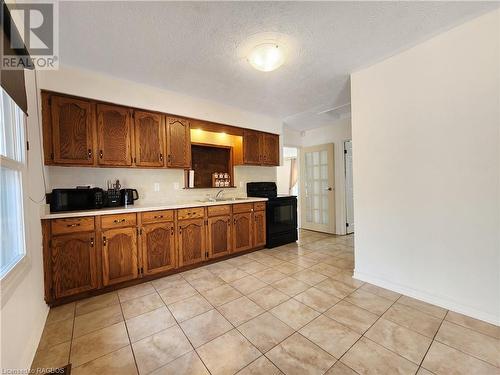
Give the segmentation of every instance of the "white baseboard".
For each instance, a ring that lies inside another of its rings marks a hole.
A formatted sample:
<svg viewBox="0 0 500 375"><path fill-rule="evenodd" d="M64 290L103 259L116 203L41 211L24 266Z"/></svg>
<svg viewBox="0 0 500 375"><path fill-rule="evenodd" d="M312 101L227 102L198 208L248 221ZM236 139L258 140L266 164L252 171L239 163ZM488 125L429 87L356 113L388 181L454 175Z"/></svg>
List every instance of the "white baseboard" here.
<svg viewBox="0 0 500 375"><path fill-rule="evenodd" d="M376 276L354 270L354 274L353 277L359 280L373 284L380 287L394 291L419 300L453 311L499 326L500 326L500 316L496 316L459 303L451 299L441 297L419 290L392 282Z"/></svg>

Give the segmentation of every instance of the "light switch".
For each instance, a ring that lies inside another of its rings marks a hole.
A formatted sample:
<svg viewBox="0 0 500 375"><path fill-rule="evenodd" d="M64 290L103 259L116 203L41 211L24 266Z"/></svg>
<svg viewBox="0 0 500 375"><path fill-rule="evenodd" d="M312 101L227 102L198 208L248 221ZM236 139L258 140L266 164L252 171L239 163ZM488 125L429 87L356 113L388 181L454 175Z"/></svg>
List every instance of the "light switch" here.
<svg viewBox="0 0 500 375"><path fill-rule="evenodd" d="M155 192L159 192L160 190L160 183L156 182L155 184L154 182L154 190Z"/></svg>
<svg viewBox="0 0 500 375"><path fill-rule="evenodd" d="M174 190L179 190L180 186L178 182L174 182L173 187L174 185Z"/></svg>

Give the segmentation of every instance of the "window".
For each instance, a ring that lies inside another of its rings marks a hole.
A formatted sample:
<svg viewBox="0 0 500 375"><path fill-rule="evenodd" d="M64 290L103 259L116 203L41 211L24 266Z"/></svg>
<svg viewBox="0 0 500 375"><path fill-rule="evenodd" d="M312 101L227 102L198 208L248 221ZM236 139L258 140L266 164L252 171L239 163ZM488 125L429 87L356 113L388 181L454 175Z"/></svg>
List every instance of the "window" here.
<svg viewBox="0 0 500 375"><path fill-rule="evenodd" d="M24 148L25 140L24 128L25 120L24 114L11 98L0 88L0 232L1 236L0 243L0 278L2 278L26 255L23 206L23 179L25 172L25 152Z"/></svg>

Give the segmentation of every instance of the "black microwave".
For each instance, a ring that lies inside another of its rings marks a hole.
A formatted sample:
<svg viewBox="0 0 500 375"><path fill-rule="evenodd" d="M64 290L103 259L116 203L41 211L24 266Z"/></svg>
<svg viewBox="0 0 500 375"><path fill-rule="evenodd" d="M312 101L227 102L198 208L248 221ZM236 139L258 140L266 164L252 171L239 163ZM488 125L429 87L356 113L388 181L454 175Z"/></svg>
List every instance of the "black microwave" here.
<svg viewBox="0 0 500 375"><path fill-rule="evenodd" d="M102 208L104 205L104 190L99 188L84 189L71 188L67 189L53 189L49 197L50 211L53 212L95 209Z"/></svg>

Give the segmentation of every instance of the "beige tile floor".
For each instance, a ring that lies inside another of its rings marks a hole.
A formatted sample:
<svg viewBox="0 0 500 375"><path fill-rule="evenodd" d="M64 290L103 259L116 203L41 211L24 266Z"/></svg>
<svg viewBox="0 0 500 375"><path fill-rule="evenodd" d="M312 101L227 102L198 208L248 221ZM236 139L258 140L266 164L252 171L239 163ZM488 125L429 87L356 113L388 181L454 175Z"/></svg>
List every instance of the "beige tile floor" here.
<svg viewBox="0 0 500 375"><path fill-rule="evenodd" d="M495 326L353 279L353 236L339 237L301 230L298 243L256 252L136 286L51 309L32 368L58 367L71 363L73 375L92 374L176 374L330 374L500 374L500 328Z"/></svg>

